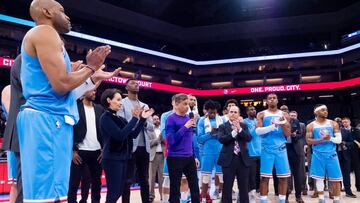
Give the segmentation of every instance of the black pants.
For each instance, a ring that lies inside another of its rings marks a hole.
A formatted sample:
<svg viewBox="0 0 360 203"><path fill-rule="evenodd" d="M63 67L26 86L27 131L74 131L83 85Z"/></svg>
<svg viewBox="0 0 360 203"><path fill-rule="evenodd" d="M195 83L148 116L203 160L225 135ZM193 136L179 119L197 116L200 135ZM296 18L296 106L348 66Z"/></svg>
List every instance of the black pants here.
<svg viewBox="0 0 360 203"><path fill-rule="evenodd" d="M254 157L253 160L251 167L250 165L249 184L249 191L254 190L259 190L260 186L260 158L258 157Z"/></svg>
<svg viewBox="0 0 360 203"><path fill-rule="evenodd" d="M17 163L17 177L16 175L17 181L17 189L18 195L17 193L16 201L14 202L19 203L23 203L23 195L22 180L21 163L20 154L19 152L15 152L15 156Z"/></svg>
<svg viewBox="0 0 360 203"><path fill-rule="evenodd" d="M142 203L148 203L150 198L149 187L149 154L146 150L146 147L142 147L138 146L136 151L133 153L132 157L128 162L127 171L127 182L123 192L122 198L122 202L125 203L130 203L130 189L131 185L135 182L135 176L136 172L137 172L139 179L141 194Z"/></svg>
<svg viewBox="0 0 360 203"><path fill-rule="evenodd" d="M169 202L172 203L179 203L180 201L180 187L182 175L183 174L186 176L190 190L191 196L191 202L194 203L200 203L200 196L198 182L197 171L196 167L195 158L193 157L167 157L167 161L169 173L170 183L170 195Z"/></svg>
<svg viewBox="0 0 360 203"><path fill-rule="evenodd" d="M294 179L295 191L295 195L297 198L301 197L302 188L304 171L303 170L303 163L301 162L304 162L303 156L297 154L292 144L287 144L287 151L289 163L293 179ZM290 185L287 186L290 187Z"/></svg>
<svg viewBox="0 0 360 203"><path fill-rule="evenodd" d="M221 202L226 203L231 203L232 201L232 190L235 177L235 175L237 179L238 189L239 189L240 203L249 203L248 190L249 179L250 169L249 167L246 167L241 157L234 155L230 165L229 167L222 167L224 183L223 186L223 192Z"/></svg>
<svg viewBox="0 0 360 203"><path fill-rule="evenodd" d="M360 191L360 149L356 147L355 149L351 149L351 161L352 169L354 170L355 176L355 185L358 191Z"/></svg>
<svg viewBox="0 0 360 203"><path fill-rule="evenodd" d="M127 161L113 160L109 160L105 159L102 161L102 165L104 169L107 185L107 190L106 203L116 203L123 193L124 187L126 186L127 174L127 165L128 165Z"/></svg>
<svg viewBox="0 0 360 203"><path fill-rule="evenodd" d="M88 195L89 195L89 191L91 184L91 176L89 168L87 165L85 165L81 180L81 199L79 203L87 203Z"/></svg>
<svg viewBox="0 0 360 203"><path fill-rule="evenodd" d="M92 202L94 203L100 201L101 183L101 177L102 169L101 165L97 160L101 153L100 149L96 151L91 151L79 150L78 153L82 160L82 163L79 165L77 165L72 162L71 165L70 179L68 195L68 202L71 203L76 203L77 201L77 192L80 182L85 170L85 166L87 165L89 167L91 179Z"/></svg>
<svg viewBox="0 0 360 203"><path fill-rule="evenodd" d="M345 191L347 194L351 193L350 173L351 171L351 155L349 150L345 150L347 151L338 151L338 156L340 165L343 178L343 183Z"/></svg>

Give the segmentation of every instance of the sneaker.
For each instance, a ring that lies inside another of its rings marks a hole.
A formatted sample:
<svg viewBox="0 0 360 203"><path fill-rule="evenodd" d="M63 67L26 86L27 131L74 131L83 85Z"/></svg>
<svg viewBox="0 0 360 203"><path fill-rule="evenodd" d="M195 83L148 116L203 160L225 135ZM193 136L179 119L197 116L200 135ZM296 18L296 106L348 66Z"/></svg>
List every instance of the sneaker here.
<svg viewBox="0 0 360 203"><path fill-rule="evenodd" d="M325 199L319 199L319 203L325 203Z"/></svg>
<svg viewBox="0 0 360 203"><path fill-rule="evenodd" d="M301 197L297 197L296 200L297 203L305 203L303 199Z"/></svg>
<svg viewBox="0 0 360 203"><path fill-rule="evenodd" d="M314 192L312 196L310 197L313 198L318 198L319 197L317 192Z"/></svg>
<svg viewBox="0 0 360 203"><path fill-rule="evenodd" d="M220 195L219 190L215 190L212 196L212 200L215 200L220 199Z"/></svg>

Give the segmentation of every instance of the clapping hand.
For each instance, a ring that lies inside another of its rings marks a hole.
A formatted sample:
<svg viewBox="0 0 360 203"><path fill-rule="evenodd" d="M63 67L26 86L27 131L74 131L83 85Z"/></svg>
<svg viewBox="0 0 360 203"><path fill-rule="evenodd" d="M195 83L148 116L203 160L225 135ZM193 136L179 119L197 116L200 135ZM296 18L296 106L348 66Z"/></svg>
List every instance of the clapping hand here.
<svg viewBox="0 0 360 203"><path fill-rule="evenodd" d="M105 58L109 55L111 51L111 47L108 45L104 46L100 46L93 50L90 49L87 54L86 59L87 65L89 66L96 71L96 70L100 69L103 64L104 64Z"/></svg>
<svg viewBox="0 0 360 203"><path fill-rule="evenodd" d="M132 111L132 116L138 118L139 119L141 114L142 114L143 109L139 107L135 107Z"/></svg>
<svg viewBox="0 0 360 203"><path fill-rule="evenodd" d="M112 72L108 72L103 70L105 67L105 65L102 65L100 69L98 70L91 76L94 82L96 83L98 82L102 82L104 80L109 79L113 77L118 75L120 72L122 68L120 67L119 67L113 71Z"/></svg>
<svg viewBox="0 0 360 203"><path fill-rule="evenodd" d="M150 108L152 109L143 110L141 115L142 117L143 118L147 119L149 117L155 112L154 109Z"/></svg>

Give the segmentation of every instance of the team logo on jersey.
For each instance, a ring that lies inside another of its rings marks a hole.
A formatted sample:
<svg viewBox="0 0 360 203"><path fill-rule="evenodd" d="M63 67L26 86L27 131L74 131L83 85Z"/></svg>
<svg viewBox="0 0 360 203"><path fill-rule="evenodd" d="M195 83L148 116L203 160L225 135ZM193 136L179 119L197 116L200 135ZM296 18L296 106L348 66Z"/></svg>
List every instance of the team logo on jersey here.
<svg viewBox="0 0 360 203"><path fill-rule="evenodd" d="M323 138L327 136L330 136L330 131L326 129L321 129L320 132L320 137Z"/></svg>

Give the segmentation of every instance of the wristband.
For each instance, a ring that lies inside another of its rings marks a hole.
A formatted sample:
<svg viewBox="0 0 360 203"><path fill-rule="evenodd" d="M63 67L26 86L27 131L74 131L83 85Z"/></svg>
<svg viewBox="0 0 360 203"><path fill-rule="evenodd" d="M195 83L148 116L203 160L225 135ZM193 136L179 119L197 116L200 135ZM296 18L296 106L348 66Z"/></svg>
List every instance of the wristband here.
<svg viewBox="0 0 360 203"><path fill-rule="evenodd" d="M94 75L95 72L95 69L88 65L85 65L85 67L90 69Z"/></svg>

